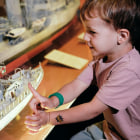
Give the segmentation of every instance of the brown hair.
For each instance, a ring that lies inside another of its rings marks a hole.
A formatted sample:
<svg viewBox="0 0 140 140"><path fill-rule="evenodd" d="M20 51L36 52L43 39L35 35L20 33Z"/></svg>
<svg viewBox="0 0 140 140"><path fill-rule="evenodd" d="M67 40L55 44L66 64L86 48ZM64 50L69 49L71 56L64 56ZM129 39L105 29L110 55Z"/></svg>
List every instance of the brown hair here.
<svg viewBox="0 0 140 140"><path fill-rule="evenodd" d="M88 16L88 18L93 18L97 15L106 22L112 24L116 30L119 29L124 28L129 30L130 34L130 40L132 44L136 46L139 40L136 40L139 38L140 34L140 27L139 29L140 23L140 0L86 0L82 8L81 9L81 16L82 20L86 20ZM140 47L139 45L138 47Z"/></svg>

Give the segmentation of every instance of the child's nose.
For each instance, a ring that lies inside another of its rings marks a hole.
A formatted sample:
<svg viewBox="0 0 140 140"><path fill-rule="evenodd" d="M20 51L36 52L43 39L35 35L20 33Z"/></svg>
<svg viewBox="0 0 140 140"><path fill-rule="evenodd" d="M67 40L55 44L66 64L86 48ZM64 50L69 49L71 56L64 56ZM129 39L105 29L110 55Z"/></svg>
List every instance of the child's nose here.
<svg viewBox="0 0 140 140"><path fill-rule="evenodd" d="M89 35L87 35L89 34L85 32L84 35L84 40L88 42L90 39Z"/></svg>

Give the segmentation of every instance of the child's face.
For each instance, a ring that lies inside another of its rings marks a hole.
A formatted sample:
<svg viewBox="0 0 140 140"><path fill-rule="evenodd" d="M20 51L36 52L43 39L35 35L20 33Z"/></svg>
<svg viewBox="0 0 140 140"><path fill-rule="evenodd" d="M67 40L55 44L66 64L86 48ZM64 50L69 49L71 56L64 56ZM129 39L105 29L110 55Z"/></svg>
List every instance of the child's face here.
<svg viewBox="0 0 140 140"><path fill-rule="evenodd" d="M88 18L88 20L83 21L83 24L85 29L85 33L84 38L87 42L88 45L91 49L92 55L95 56L105 55L109 55L115 52L115 50L117 43L117 32L113 27L113 26L107 23L100 18L98 17L94 17L96 18Z"/></svg>

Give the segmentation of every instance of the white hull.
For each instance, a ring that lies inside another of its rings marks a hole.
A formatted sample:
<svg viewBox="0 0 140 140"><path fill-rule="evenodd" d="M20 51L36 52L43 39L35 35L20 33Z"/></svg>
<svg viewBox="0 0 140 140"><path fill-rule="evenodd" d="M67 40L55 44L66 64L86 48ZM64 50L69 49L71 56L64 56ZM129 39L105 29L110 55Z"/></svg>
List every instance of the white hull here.
<svg viewBox="0 0 140 140"><path fill-rule="evenodd" d="M11 122L23 109L28 103L32 97L33 96L31 92L29 91L28 86L28 82L32 82L31 83L36 90L40 83L43 78L44 73L42 68L40 64L40 67L36 68L32 70L30 69L28 74L27 75L28 70L23 70L24 72L19 71L19 72L14 74L9 80L11 81L15 81L6 89L5 88L4 96L3 100L0 101L0 130L1 130ZM22 74L26 72L26 77ZM8 80L5 80L5 84L6 83L8 83ZM26 78L28 78L29 79L25 81ZM27 77L29 76L29 73L31 77ZM4 80L2 80L3 81L4 83Z"/></svg>

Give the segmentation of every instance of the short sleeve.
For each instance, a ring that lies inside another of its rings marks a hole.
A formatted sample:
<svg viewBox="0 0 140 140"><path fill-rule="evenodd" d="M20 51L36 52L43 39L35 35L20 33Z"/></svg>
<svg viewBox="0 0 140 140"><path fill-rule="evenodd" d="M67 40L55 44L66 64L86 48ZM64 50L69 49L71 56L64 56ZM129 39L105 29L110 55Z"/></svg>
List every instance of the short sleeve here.
<svg viewBox="0 0 140 140"><path fill-rule="evenodd" d="M88 85L90 85L93 79L93 66L95 62L93 61L91 62L90 62L86 68L84 70L77 78L78 80L82 81Z"/></svg>
<svg viewBox="0 0 140 140"><path fill-rule="evenodd" d="M135 73L135 72L132 71L127 69L123 69L123 70L112 72L110 77L109 78L100 88L96 95L103 103L116 109L119 110L127 108L139 95L140 97L140 80Z"/></svg>

